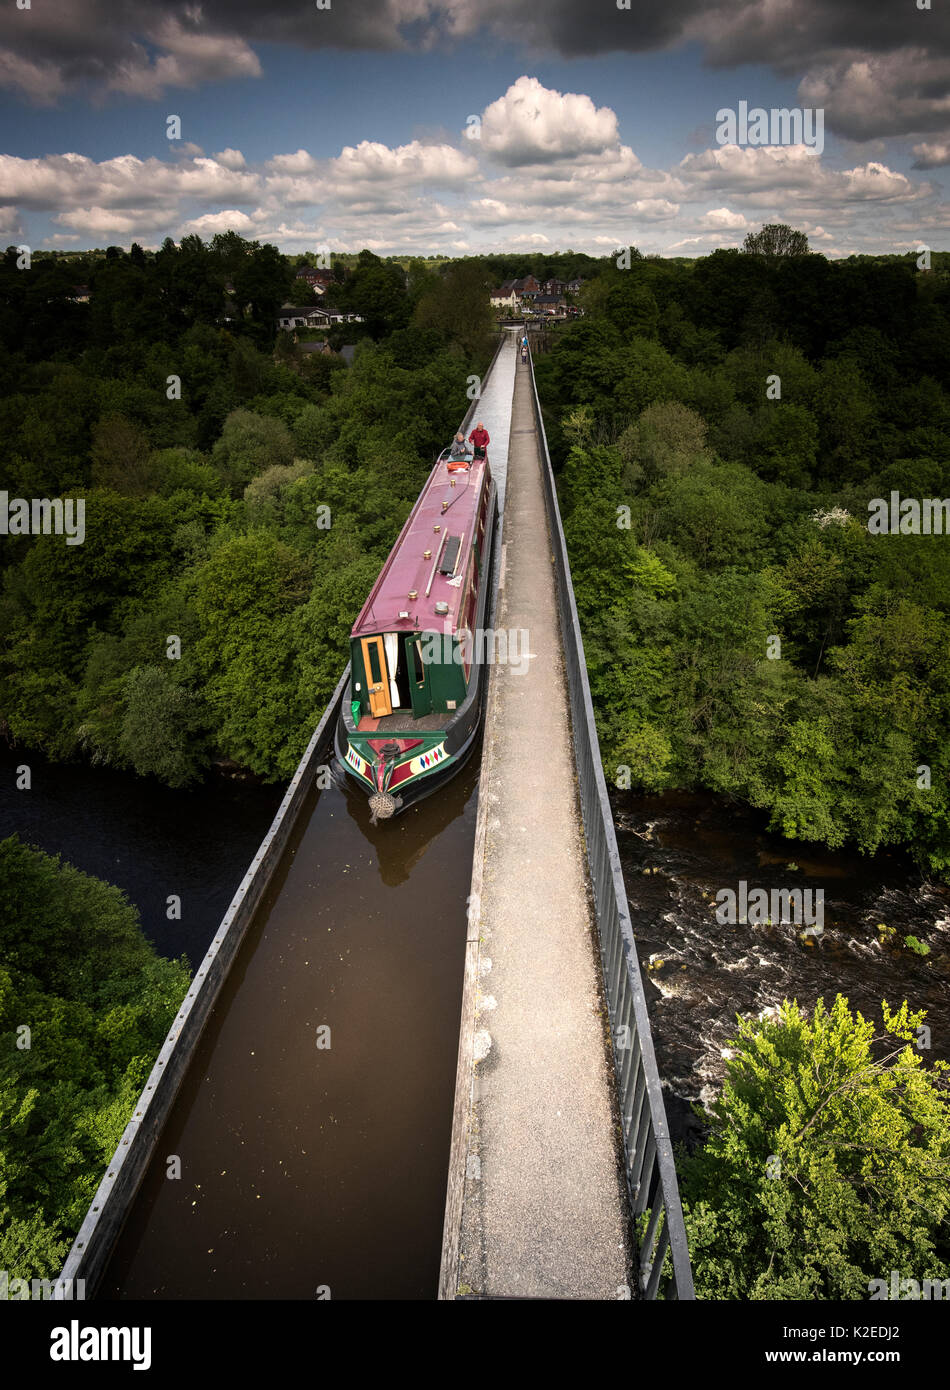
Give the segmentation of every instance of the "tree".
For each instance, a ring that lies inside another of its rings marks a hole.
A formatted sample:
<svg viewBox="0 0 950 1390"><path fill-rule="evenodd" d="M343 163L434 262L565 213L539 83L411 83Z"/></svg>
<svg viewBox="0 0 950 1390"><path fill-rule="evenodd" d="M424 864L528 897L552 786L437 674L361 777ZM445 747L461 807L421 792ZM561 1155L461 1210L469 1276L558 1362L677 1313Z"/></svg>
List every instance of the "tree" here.
<svg viewBox="0 0 950 1390"><path fill-rule="evenodd" d="M433 329L443 344L457 343L469 356L484 351L493 327L493 319L489 299L490 282L484 268L477 262L464 261L450 266L443 276L434 276L421 293L413 315L413 327L420 330Z"/></svg>
<svg viewBox="0 0 950 1390"><path fill-rule="evenodd" d="M786 224L765 224L758 233L748 233L745 239L743 249L747 253L772 257L783 257L805 255L809 252L808 238L805 233L793 229Z"/></svg>
<svg viewBox="0 0 950 1390"><path fill-rule="evenodd" d="M108 488L129 496L141 495L150 491L153 483L153 471L150 465L150 453L148 441L141 429L121 415L111 414L101 419L95 427L91 453L93 465L93 480L96 486Z"/></svg>
<svg viewBox="0 0 950 1390"><path fill-rule="evenodd" d="M632 426L623 438L632 458L636 459L649 478L683 474L696 464L710 462L710 456L706 446L706 424L698 414L676 400L655 402L644 409L636 426Z"/></svg>
<svg viewBox="0 0 950 1390"><path fill-rule="evenodd" d="M308 595L307 568L300 555L266 531L259 529L245 536L221 539L206 562L194 574L195 608L202 632L196 650L206 701L214 719L215 740L224 753L265 776L294 770L287 756L288 742L298 733L301 714L293 695L294 655L289 634L289 617Z"/></svg>
<svg viewBox="0 0 950 1390"><path fill-rule="evenodd" d="M251 411L240 409L233 412L227 417L221 435L212 452L212 462L219 471L235 497L240 496L251 479L268 468L278 465L290 465L293 460L293 439L287 427L280 420L259 415Z"/></svg>
<svg viewBox="0 0 950 1390"><path fill-rule="evenodd" d="M0 1265L12 1278L54 1278L118 1141L190 980L187 963L160 958L142 935L137 913L119 889L89 876L55 858L21 844L15 836L0 842L0 1029ZM27 1020L32 1031L29 1049L18 1046L19 1028Z"/></svg>
<svg viewBox="0 0 950 1390"><path fill-rule="evenodd" d="M945 1080L948 1064L938 1061L928 1069L912 1044L925 1014L909 1012L906 1000L895 1013L883 1002L884 1031L876 1037L874 1027L839 994L829 1012L820 997L810 1018L795 1002L783 1001L777 1020L740 1020L721 1095L713 1106L712 1133L703 1150L681 1161L679 1173L698 1296L723 1299L867 1300L873 1279L888 1279L891 1269L910 1271L918 1278L947 1278L949 1250L945 1220L950 1207L950 1099Z"/></svg>
<svg viewBox="0 0 950 1390"><path fill-rule="evenodd" d="M343 309L361 316L370 335L378 340L394 329L405 325L408 315L408 300L405 274L399 265L387 264L369 250L360 251L357 267L339 291L330 293Z"/></svg>
<svg viewBox="0 0 950 1390"><path fill-rule="evenodd" d="M202 725L201 714L194 696L177 682L165 668L154 666L136 667L129 675L126 684L126 706L119 743L121 751L139 775L154 775L170 787L183 787L198 779L203 769L200 743L193 738Z"/></svg>

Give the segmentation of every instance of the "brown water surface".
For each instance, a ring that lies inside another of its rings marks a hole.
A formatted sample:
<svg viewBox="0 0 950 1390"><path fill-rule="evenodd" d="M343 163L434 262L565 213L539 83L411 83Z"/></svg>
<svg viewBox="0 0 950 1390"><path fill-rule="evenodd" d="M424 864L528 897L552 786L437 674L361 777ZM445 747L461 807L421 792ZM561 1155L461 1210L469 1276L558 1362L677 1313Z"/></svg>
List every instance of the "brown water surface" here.
<svg viewBox="0 0 950 1390"><path fill-rule="evenodd" d="M137 1299L312 1299L435 1298L437 1287L456 1064L466 918L474 833L478 757L445 788L390 822L371 827L367 802L354 788L336 785L311 797L214 1009L98 1296ZM166 1176L175 1155L180 1159L181 1179Z"/></svg>

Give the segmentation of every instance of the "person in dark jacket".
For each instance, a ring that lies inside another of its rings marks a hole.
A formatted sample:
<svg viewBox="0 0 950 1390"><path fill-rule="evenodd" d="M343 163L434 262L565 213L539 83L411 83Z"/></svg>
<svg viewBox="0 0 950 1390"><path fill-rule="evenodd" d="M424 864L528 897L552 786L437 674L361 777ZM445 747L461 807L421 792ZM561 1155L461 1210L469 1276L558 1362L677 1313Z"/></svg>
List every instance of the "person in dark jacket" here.
<svg viewBox="0 0 950 1390"><path fill-rule="evenodd" d="M466 445L463 434L459 431L450 445L448 458L452 461L468 460L471 456L471 452Z"/></svg>
<svg viewBox="0 0 950 1390"><path fill-rule="evenodd" d="M490 437L482 422L479 420L476 427L469 436L469 440L474 446L474 458L485 458L487 446L490 442Z"/></svg>

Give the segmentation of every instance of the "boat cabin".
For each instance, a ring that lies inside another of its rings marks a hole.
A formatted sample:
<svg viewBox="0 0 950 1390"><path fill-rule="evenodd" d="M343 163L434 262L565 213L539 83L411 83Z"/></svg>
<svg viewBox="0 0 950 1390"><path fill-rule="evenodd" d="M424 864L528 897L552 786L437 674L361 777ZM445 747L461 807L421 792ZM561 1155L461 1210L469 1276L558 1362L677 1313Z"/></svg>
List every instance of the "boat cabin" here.
<svg viewBox="0 0 950 1390"><path fill-rule="evenodd" d="M487 459L475 459L466 467L442 457L435 466L351 632L351 712L355 733L445 726L467 697L472 667L491 478Z"/></svg>

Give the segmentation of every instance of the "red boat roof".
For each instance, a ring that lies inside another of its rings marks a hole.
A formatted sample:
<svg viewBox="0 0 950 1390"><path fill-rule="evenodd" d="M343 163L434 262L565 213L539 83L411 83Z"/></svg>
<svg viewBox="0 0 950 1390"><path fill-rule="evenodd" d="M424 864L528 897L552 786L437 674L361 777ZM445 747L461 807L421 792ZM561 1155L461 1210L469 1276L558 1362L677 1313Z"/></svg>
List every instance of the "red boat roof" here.
<svg viewBox="0 0 950 1390"><path fill-rule="evenodd" d="M464 598L463 585L476 524L483 481L488 471L487 460L475 460L467 470L449 472L446 461L437 463L413 508L352 629L351 637L403 630L456 631ZM454 576L463 578L461 583L450 583L454 575L438 573L443 547L451 536L462 538ZM436 603L446 602L449 612L436 612ZM411 591L418 593L415 599L409 597ZM431 552L430 558L423 557L426 550Z"/></svg>

